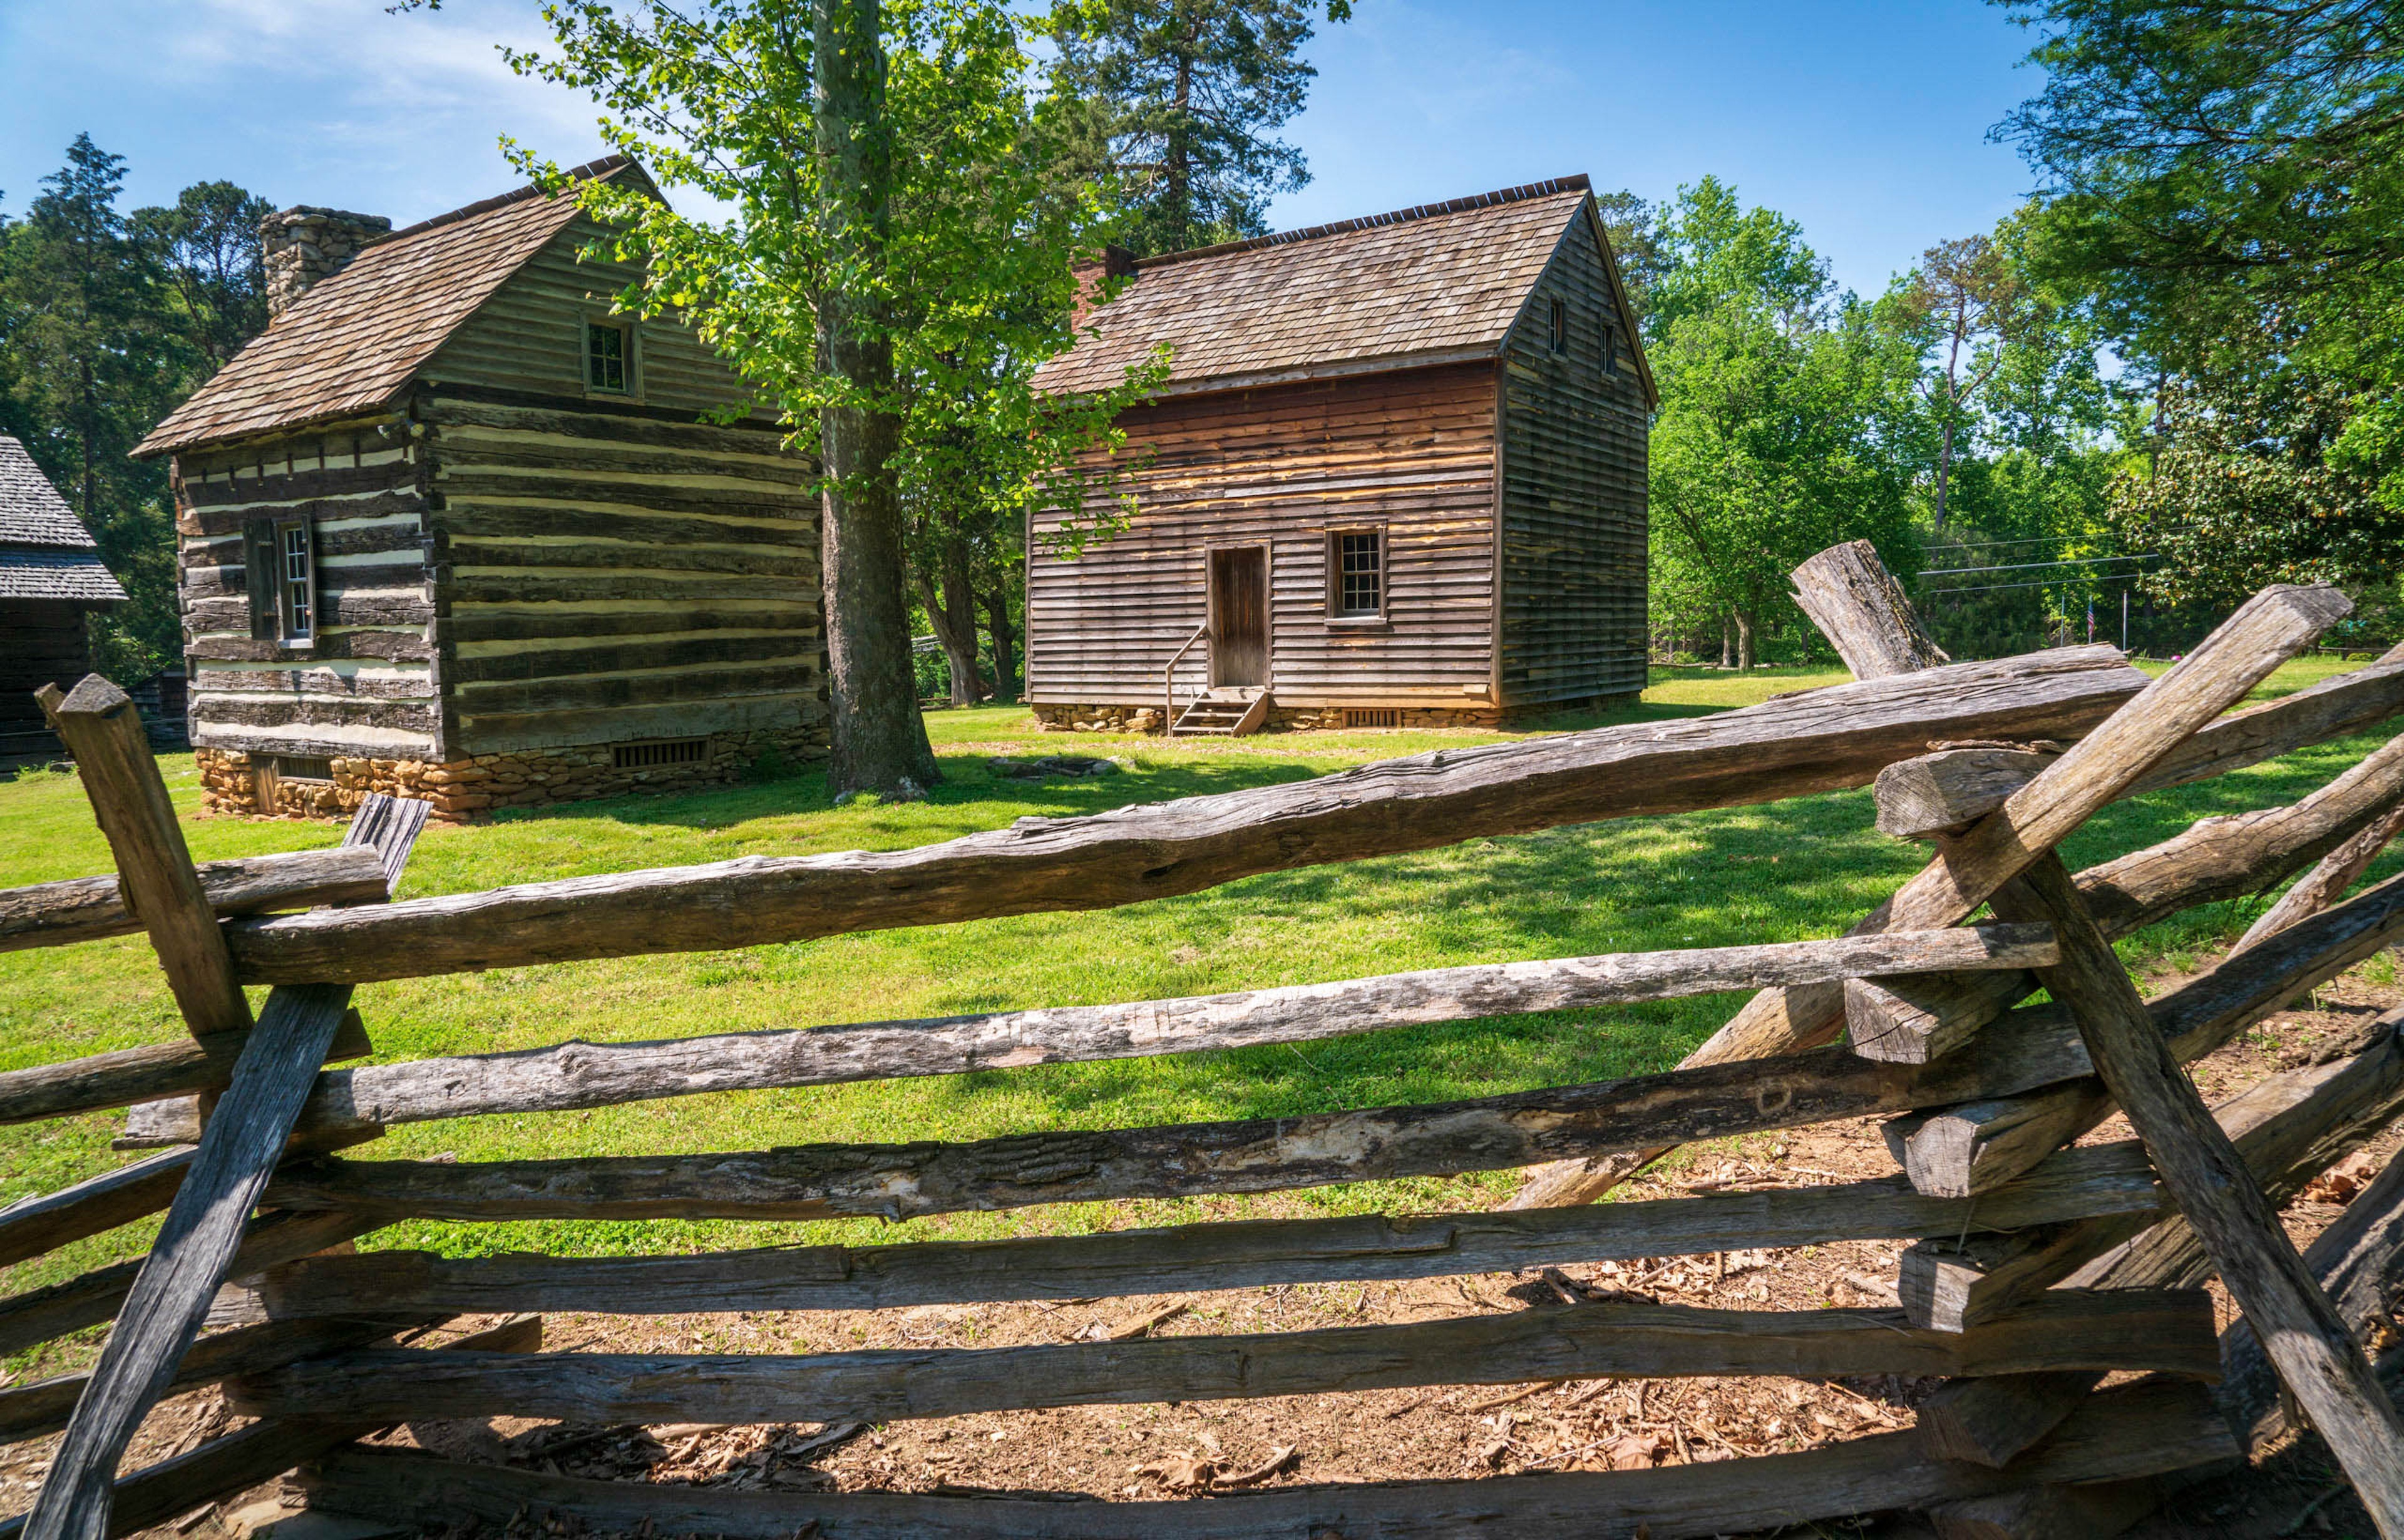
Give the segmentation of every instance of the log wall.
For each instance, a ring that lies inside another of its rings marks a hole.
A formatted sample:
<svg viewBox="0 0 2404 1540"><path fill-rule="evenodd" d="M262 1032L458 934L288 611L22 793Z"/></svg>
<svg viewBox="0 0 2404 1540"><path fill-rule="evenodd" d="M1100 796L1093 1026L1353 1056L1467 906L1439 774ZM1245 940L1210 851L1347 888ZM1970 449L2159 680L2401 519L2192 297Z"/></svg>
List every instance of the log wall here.
<svg viewBox="0 0 2404 1540"><path fill-rule="evenodd" d="M70 689L91 667L86 624L90 605L56 600L0 599L0 766L19 757L49 757L60 753L58 742L48 727L32 693L49 683Z"/></svg>
<svg viewBox="0 0 2404 1540"><path fill-rule="evenodd" d="M1584 215L1571 225L1504 346L1502 408L1498 695L1506 709L1565 704L1639 693L1646 686L1648 410L1635 358L1632 327L1617 302L1595 223ZM1566 346L1550 347L1550 305L1556 298L1565 303Z"/></svg>
<svg viewBox="0 0 2404 1540"><path fill-rule="evenodd" d="M1168 399L1122 414L1131 455L1152 456L1130 479L1139 508L1129 527L1069 562L1045 553L1043 541L1060 526L1056 513L1034 521L1028 567L1028 701L1041 705L1158 705L1164 667L1204 619L1209 548L1265 543L1269 549L1271 686L1280 706L1457 706L1484 703L1492 664L1493 368L1477 363ZM1327 529L1377 523L1387 529L1389 623L1332 624L1327 615ZM1181 702L1205 677L1199 645L1180 673Z"/></svg>
<svg viewBox="0 0 2404 1540"><path fill-rule="evenodd" d="M334 814L380 791L429 798L443 814L725 777L769 753L812 758L825 748L824 669L812 471L764 416L712 427L696 418L741 400L745 387L688 329L670 319L609 317L608 300L636 270L577 258L594 230L580 220L523 268L428 361L412 399L393 413L180 456L177 467L194 739L213 805L235 810ZM242 550L245 518L299 511L311 518L317 549L319 629L313 646L252 637ZM633 336L629 390L586 390L583 354L587 320L622 321ZM672 763L622 763L612 746L679 739ZM288 757L331 762L307 781L273 774Z"/></svg>

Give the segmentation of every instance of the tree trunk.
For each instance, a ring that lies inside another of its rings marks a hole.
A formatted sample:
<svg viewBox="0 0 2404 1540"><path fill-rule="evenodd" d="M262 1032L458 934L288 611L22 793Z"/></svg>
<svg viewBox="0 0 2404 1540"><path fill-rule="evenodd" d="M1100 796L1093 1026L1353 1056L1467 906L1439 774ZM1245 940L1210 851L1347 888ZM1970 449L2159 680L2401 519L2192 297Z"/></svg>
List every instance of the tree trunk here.
<svg viewBox="0 0 2404 1540"><path fill-rule="evenodd" d="M1720 666L1723 670L1733 668L1735 659L1732 621L1725 614L1722 621Z"/></svg>
<svg viewBox="0 0 2404 1540"><path fill-rule="evenodd" d="M950 704L957 708L973 706L982 695L977 665L976 597L968 575L966 558L956 539L948 543L942 555L943 581L940 595L932 580L922 575L918 580L920 598L946 660L950 683Z"/></svg>
<svg viewBox="0 0 2404 1540"><path fill-rule="evenodd" d="M1001 582L981 596L993 643L994 660L994 696L997 701L1016 700L1020 694L1015 671L1015 650L1016 635L1010 609L1010 594L1007 582Z"/></svg>
<svg viewBox="0 0 2404 1540"><path fill-rule="evenodd" d="M1756 665L1755 623L1753 614L1740 609L1734 613L1738 651L1737 666L1740 671L1750 671Z"/></svg>
<svg viewBox="0 0 2404 1540"><path fill-rule="evenodd" d="M929 786L941 778L915 701L903 522L891 462L901 441L891 346L874 300L836 286L818 297L818 343L825 366L850 385L856 396L820 413L825 476L822 566L832 703L831 790L894 794L905 778ZM888 221L890 147L885 116L880 0L814 0L814 133L828 180L825 215L836 251L872 271L882 266Z"/></svg>

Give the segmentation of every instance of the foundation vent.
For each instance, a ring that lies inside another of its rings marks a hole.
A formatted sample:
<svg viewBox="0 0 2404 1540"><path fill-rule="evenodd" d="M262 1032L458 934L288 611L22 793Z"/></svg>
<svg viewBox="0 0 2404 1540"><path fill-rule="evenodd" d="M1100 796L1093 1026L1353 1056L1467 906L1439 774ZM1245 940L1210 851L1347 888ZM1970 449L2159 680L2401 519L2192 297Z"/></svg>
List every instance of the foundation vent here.
<svg viewBox="0 0 2404 1540"><path fill-rule="evenodd" d="M331 782L334 778L329 758L279 755L273 759L274 772L279 780Z"/></svg>
<svg viewBox="0 0 2404 1540"><path fill-rule="evenodd" d="M706 756L708 739L704 736L619 745L613 748L613 768L631 769L702 762Z"/></svg>
<svg viewBox="0 0 2404 1540"><path fill-rule="evenodd" d="M1400 709L1390 708L1346 708L1343 714L1345 728L1397 728L1400 724Z"/></svg>

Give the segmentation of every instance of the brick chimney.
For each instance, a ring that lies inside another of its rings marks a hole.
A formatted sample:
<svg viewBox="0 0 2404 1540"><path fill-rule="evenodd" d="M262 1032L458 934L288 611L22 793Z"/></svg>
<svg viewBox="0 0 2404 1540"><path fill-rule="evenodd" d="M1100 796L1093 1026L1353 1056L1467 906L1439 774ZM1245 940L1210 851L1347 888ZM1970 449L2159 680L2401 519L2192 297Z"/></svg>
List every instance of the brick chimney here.
<svg viewBox="0 0 2404 1540"><path fill-rule="evenodd" d="M1099 301L1100 291L1107 279L1129 275L1135 272L1135 259L1132 251L1114 245L1105 245L1097 256L1083 258L1072 263L1071 273L1077 286L1072 309L1072 327L1082 329Z"/></svg>
<svg viewBox="0 0 2404 1540"><path fill-rule="evenodd" d="M271 324L315 283L342 270L364 247L392 231L389 218L316 206L300 205L264 217L259 226L269 313Z"/></svg>

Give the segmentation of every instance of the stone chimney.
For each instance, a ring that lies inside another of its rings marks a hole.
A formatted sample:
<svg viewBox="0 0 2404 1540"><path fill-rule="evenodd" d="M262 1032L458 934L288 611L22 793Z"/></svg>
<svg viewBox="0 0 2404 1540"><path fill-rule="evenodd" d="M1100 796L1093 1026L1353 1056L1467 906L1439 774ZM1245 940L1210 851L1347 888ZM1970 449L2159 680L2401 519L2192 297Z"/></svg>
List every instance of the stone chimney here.
<svg viewBox="0 0 2404 1540"><path fill-rule="evenodd" d="M389 218L303 204L265 217L259 226L269 315L271 324L315 283L341 271L367 245L391 232Z"/></svg>
<svg viewBox="0 0 2404 1540"><path fill-rule="evenodd" d="M1132 251L1114 245L1105 245L1097 256L1083 258L1072 263L1071 273L1076 283L1076 293L1072 308L1072 327L1082 329L1099 302L1100 290L1107 279L1125 276L1135 273L1135 260Z"/></svg>

